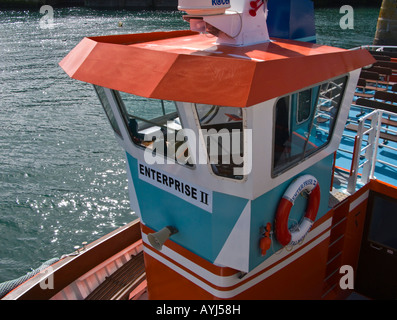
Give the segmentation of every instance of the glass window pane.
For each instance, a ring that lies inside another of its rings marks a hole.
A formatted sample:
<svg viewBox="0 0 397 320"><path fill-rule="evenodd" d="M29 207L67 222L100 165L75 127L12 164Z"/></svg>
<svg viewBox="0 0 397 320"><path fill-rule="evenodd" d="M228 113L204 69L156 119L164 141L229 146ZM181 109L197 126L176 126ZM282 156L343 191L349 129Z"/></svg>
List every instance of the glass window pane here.
<svg viewBox="0 0 397 320"><path fill-rule="evenodd" d="M114 131L121 137L121 134L120 129L116 120L105 92L105 89L102 87L94 85L94 88L100 100L106 115L107 115L109 121Z"/></svg>
<svg viewBox="0 0 397 320"><path fill-rule="evenodd" d="M175 102L146 98L122 92L113 91L119 103L133 142L140 147L150 150L155 154L160 154L166 156L169 161L177 162L183 164L191 165L186 140Z"/></svg>
<svg viewBox="0 0 397 320"><path fill-rule="evenodd" d="M301 123L309 119L312 107L312 91L313 90L309 89L304 91L303 91L298 94L297 121L299 123Z"/></svg>
<svg viewBox="0 0 397 320"><path fill-rule="evenodd" d="M332 137L332 133L343 95L346 77L344 77L321 85L319 95L318 103L315 112L314 120L310 136L308 150L305 152L308 154L328 143Z"/></svg>
<svg viewBox="0 0 397 320"><path fill-rule="evenodd" d="M196 110L199 120L202 132L207 148L208 160L211 165L213 172L217 175L234 179L243 179L243 168L244 164L243 157L244 150L243 141L243 118L241 108L229 107L223 107L214 105L196 104Z"/></svg>
<svg viewBox="0 0 397 320"><path fill-rule="evenodd" d="M290 126L290 97L286 96L278 100L275 111L276 112L275 119L275 131L274 150L273 167L281 170L285 165L289 163L290 153L291 153L290 146L291 139Z"/></svg>
<svg viewBox="0 0 397 320"><path fill-rule="evenodd" d="M273 161L273 175L277 175L300 162L310 155L320 150L328 144L331 138L336 119L342 99L347 78L346 76L341 78L324 83L316 87L304 90L295 94L280 98L277 102L275 108L275 115Z"/></svg>

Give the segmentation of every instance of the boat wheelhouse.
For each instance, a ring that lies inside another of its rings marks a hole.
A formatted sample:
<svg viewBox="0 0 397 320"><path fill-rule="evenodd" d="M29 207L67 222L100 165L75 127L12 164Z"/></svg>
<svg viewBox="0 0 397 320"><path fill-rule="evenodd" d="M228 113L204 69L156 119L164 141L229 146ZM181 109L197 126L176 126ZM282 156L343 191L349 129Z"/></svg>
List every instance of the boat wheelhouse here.
<svg viewBox="0 0 397 320"><path fill-rule="evenodd" d="M305 227L306 233L314 221L318 226L307 237L314 237L330 223L329 219L319 223L329 211L329 193L332 177L333 155L339 145L361 68L374 62L372 56L365 50L350 51L286 39L271 39L263 34L251 36L252 31L243 32L259 19L264 24L266 9L253 17L247 11L251 10L250 2L240 2L245 29L240 30L241 42L234 44L207 34L189 31L98 37L84 39L60 64L71 77L94 85L116 133L116 137L127 153L130 196L132 204L141 221L150 298L185 297L195 298L196 286L202 290L205 297L231 298L247 295L245 274L256 273L251 282L258 283L263 271L278 260L282 260L285 254L278 254L286 245L293 251L305 234L298 235L294 242L273 238L262 246L266 224L274 231L277 209L287 187L300 176L311 177L301 183L318 184L317 203L313 221ZM192 275L192 290L176 290L172 288L186 281L185 269L200 270L207 264L227 277L217 276L209 286L201 273ZM152 248L147 236L170 225L177 231L160 251ZM299 196L289 214L290 221L300 221L307 200ZM227 15L207 16L205 11L200 17L188 15L187 19L195 28L204 21L227 19ZM164 286L160 284L167 270L171 278L176 272L181 279ZM315 242L320 246L328 241L323 233ZM183 263L185 250L192 256L188 265ZM317 263L325 268L325 252ZM310 276L321 278L324 271L320 267L317 273ZM280 228L289 229L287 219ZM309 263L315 250L306 255ZM306 291L314 296L315 289ZM240 15L229 15L235 20ZM299 282L289 285L300 287Z"/></svg>
<svg viewBox="0 0 397 320"><path fill-rule="evenodd" d="M84 38L59 64L70 77L93 85L113 129L116 139L126 152L129 192L132 208L139 217L141 239L139 250L143 250L148 299L321 299L344 298L352 292L339 285L341 266L348 266L357 271L367 208L381 206L375 192L387 196L385 209L396 202L396 188L373 179L361 184L349 178L349 187L343 185L343 151L338 150L346 141L346 125L352 124L350 114L363 68L368 68L376 62L374 56L364 49L346 50L313 43L313 5L311 1L281 1L268 12L267 1L180 1L192 30ZM280 27L274 18L287 8L291 18ZM54 299L64 299L76 284L76 280L66 288L60 288ZM130 288L129 299L142 292L142 278ZM353 162L361 157L356 148L349 156ZM359 168L358 164L348 175L357 179ZM272 33L286 37L272 38Z"/></svg>

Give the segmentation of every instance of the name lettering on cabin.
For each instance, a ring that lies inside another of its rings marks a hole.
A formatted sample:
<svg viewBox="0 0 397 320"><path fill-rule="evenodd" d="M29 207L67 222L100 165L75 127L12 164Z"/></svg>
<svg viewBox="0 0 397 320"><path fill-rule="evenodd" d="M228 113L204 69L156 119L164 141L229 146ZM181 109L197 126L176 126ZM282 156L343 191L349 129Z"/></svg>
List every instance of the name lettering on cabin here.
<svg viewBox="0 0 397 320"><path fill-rule="evenodd" d="M212 213L212 192L196 185L184 181L160 170L152 168L144 164L138 162L138 175L140 179L150 184L174 195L200 208Z"/></svg>

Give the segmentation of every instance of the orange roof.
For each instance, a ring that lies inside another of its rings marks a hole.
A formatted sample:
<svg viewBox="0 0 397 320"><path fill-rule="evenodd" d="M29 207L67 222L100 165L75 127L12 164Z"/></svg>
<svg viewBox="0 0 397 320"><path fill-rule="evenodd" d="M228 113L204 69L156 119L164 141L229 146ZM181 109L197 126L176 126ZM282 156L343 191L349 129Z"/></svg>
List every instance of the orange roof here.
<svg viewBox="0 0 397 320"><path fill-rule="evenodd" d="M173 31L142 34L120 35L84 38L59 64L71 78L113 89L151 98L239 107L247 107L326 80L373 63L375 59L365 50L352 51L326 46L287 40L274 39L272 42L242 47L215 45L215 37L188 31Z"/></svg>

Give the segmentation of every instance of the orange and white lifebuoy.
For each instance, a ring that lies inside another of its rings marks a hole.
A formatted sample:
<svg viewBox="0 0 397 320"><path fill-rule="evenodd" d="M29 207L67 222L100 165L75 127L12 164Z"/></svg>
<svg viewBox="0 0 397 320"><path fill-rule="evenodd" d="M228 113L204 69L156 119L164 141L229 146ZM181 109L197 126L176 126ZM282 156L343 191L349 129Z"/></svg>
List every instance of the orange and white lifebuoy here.
<svg viewBox="0 0 397 320"><path fill-rule="evenodd" d="M319 208L320 200L320 187L317 179L310 175L304 175L292 182L284 194L279 204L275 221L275 231L277 240L282 246L290 245L294 245L298 243L306 236L314 222ZM291 231L288 227L288 220L291 209L296 199L303 191L309 194L309 198L307 208L305 215L297 227L291 228Z"/></svg>

